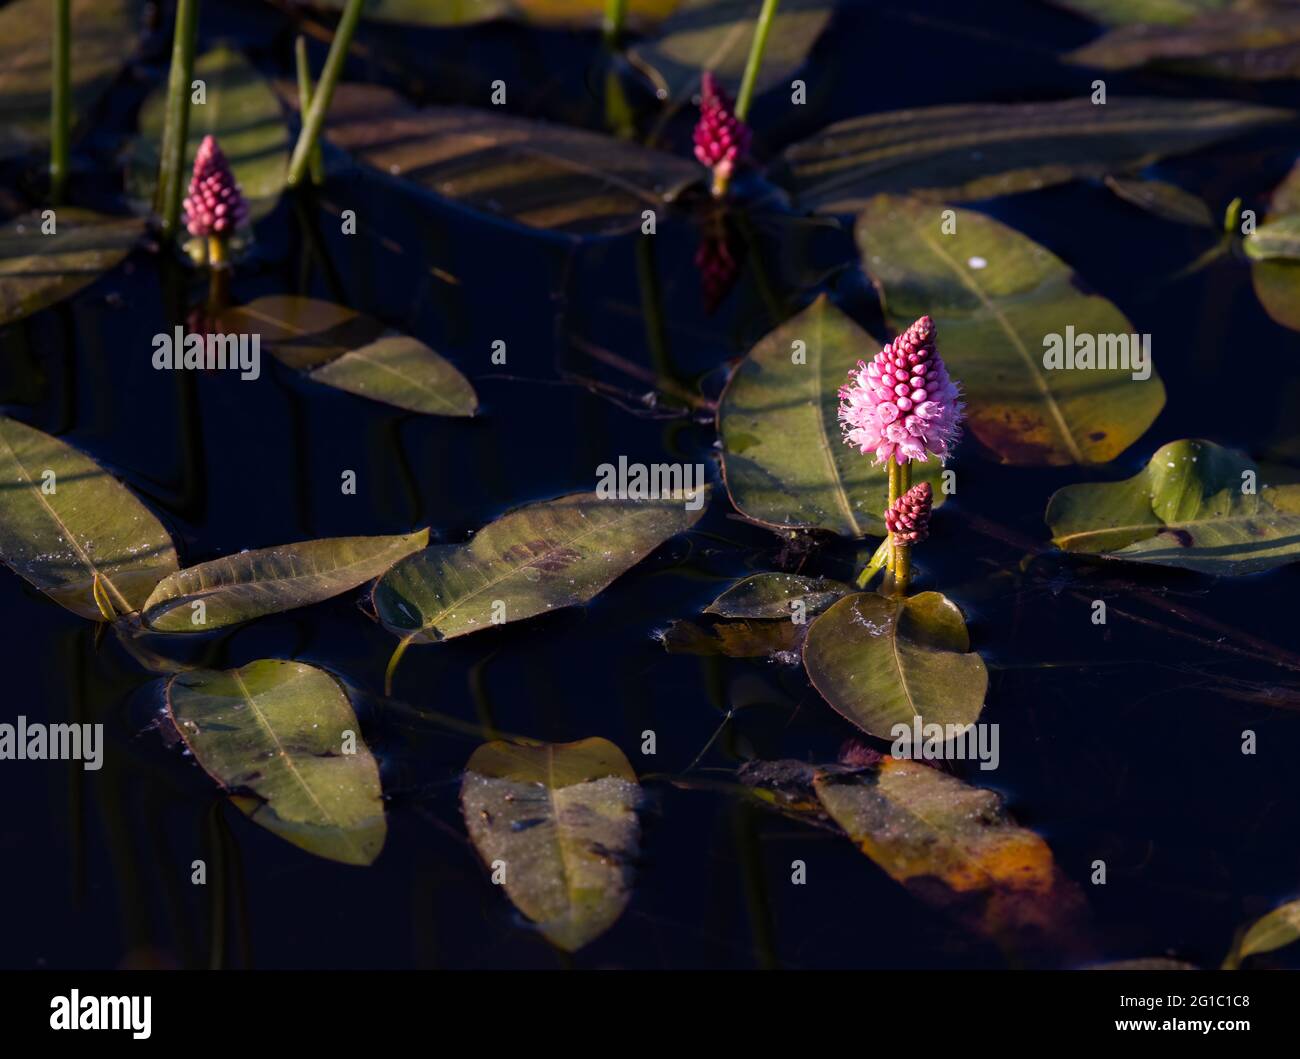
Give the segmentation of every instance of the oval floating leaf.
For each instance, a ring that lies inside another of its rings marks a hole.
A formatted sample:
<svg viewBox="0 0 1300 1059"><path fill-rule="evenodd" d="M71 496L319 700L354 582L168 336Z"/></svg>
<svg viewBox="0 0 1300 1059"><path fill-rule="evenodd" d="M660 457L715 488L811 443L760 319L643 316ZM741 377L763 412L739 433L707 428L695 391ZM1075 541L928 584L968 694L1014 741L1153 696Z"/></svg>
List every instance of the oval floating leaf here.
<svg viewBox="0 0 1300 1059"><path fill-rule="evenodd" d="M169 532L133 494L93 460L53 437L13 419L0 417L0 560L41 591L71 611L94 622L106 619L95 594L111 605L116 616L138 611L158 581L177 569L176 553Z"/></svg>
<svg viewBox="0 0 1300 1059"><path fill-rule="evenodd" d="M122 261L140 239L144 223L138 218L111 217L72 207L58 207L47 220L40 211L34 211L14 219L0 227L0 327L13 322L77 293ZM54 230L45 234L50 223Z"/></svg>
<svg viewBox="0 0 1300 1059"><path fill-rule="evenodd" d="M1258 261L1280 258L1296 260L1300 258L1300 213L1291 213L1283 216L1262 225L1243 240L1243 245L1248 256Z"/></svg>
<svg viewBox="0 0 1300 1059"><path fill-rule="evenodd" d="M375 610L383 624L405 642L426 643L452 638L505 622L513 622L559 608L586 602L669 538L690 528L701 516L706 504L697 502L692 510L683 499L642 500L602 499L592 492L524 506L487 525L462 545L435 545L400 562L379 581L372 594Z"/></svg>
<svg viewBox="0 0 1300 1059"><path fill-rule="evenodd" d="M1180 24L1194 19L1205 12L1224 9L1234 4L1238 0L1049 0L1054 4L1106 25L1143 24Z"/></svg>
<svg viewBox="0 0 1300 1059"><path fill-rule="evenodd" d="M923 900L945 909L967 925L1013 949L1044 943L1070 948L1077 944L1077 926L1085 906L1081 893L1056 867L1050 848L1039 835L1014 823L995 792L970 785L922 762L884 757L873 769L856 771L824 770L817 772L813 787L830 816L873 862Z"/></svg>
<svg viewBox="0 0 1300 1059"><path fill-rule="evenodd" d="M513 902L555 946L574 953L613 926L629 901L633 863L638 854L639 824L636 813L642 795L635 773L620 749L605 739L591 738L572 743L525 745L497 741L481 746L469 759L461 790L461 804L469 835L482 860L493 872L504 871L504 888Z"/></svg>
<svg viewBox="0 0 1300 1059"><path fill-rule="evenodd" d="M246 551L177 571L160 582L144 605L143 621L153 631L175 633L204 632L326 600L381 575L401 559L428 545L428 529L396 536L327 538L254 551ZM202 603L202 622L195 623L195 603Z"/></svg>
<svg viewBox="0 0 1300 1059"><path fill-rule="evenodd" d="M1224 963L1224 969L1237 969L1242 960L1252 955L1275 950L1300 940L1300 899L1282 905L1254 922L1234 944Z"/></svg>
<svg viewBox="0 0 1300 1059"><path fill-rule="evenodd" d="M55 5L46 0L14 0L0 8L0 159L44 149L49 141L51 109L52 32ZM72 113L77 117L90 109L131 56L137 6L134 0L71 0L70 78Z"/></svg>
<svg viewBox="0 0 1300 1059"><path fill-rule="evenodd" d="M734 371L719 402L718 423L726 488L737 509L751 519L771 526L819 528L850 537L885 534L883 515L889 497L886 467L872 465L874 459L843 443L838 416L838 389L848 382L848 372L861 360L869 361L883 346L822 295L811 306L764 337ZM937 503L944 501L943 491L937 487L942 467L934 460L915 466L916 480L931 481Z"/></svg>
<svg viewBox="0 0 1300 1059"><path fill-rule="evenodd" d="M358 735L359 725L347 696L333 676L308 664L265 658L230 671L194 670L175 675L167 684L167 706L174 723L196 760L221 786L232 792L232 800L251 820L310 853L347 864L368 865L380 854L387 834L377 762Z"/></svg>
<svg viewBox="0 0 1300 1059"><path fill-rule="evenodd" d="M195 59L194 77L205 84L206 101L200 104L191 103L185 165L186 185L199 144L206 135L216 136L249 205L250 220L254 222L269 214L275 207L283 190L289 155L289 133L276 92L241 53L220 46ZM166 103L165 85L150 95L141 108L139 122L141 136L130 159L129 185L137 199L151 201L156 180Z"/></svg>
<svg viewBox="0 0 1300 1059"><path fill-rule="evenodd" d="M815 688L837 712L873 736L893 740L893 728L901 723L910 729L916 716L923 724L964 725L975 723L982 709L989 679L980 655L971 652L967 629L958 607L939 592L924 592L903 600L863 592L845 597L818 617L809 627L803 650L804 665Z"/></svg>
<svg viewBox="0 0 1300 1059"><path fill-rule="evenodd" d="M1105 557L1179 567L1215 575L1247 574L1273 568L1300 558L1300 487L1288 476L1266 471L1240 454L1204 440L1180 440L1161 447L1139 474L1123 482L1078 484L1065 487L1052 496L1045 515L1056 545L1066 551L1100 554Z"/></svg>
<svg viewBox="0 0 1300 1059"><path fill-rule="evenodd" d="M1086 97L1051 103L946 105L868 115L833 124L810 139L787 148L774 178L788 187L803 207L828 212L855 212L872 196L886 191L949 201L990 198L1143 166L1163 156L1194 150L1271 123L1292 119L1289 111L1227 101L1117 98L1100 107Z"/></svg>
<svg viewBox="0 0 1300 1059"><path fill-rule="evenodd" d="M889 319L900 330L927 312L936 321L939 347L951 374L963 387L970 431L1006 463L1025 465L1092 464L1112 460L1142 435L1164 405L1165 387L1150 362L1150 349L1117 307L1102 297L1083 293L1071 268L1039 244L983 214L957 209L955 233L940 235L940 216L936 206L916 199L881 196L870 201L856 223L856 234L865 268L879 290ZM1088 342L1094 364L1111 363L1116 367L1045 367L1054 339L1063 350L1074 339Z"/></svg>
<svg viewBox="0 0 1300 1059"><path fill-rule="evenodd" d="M695 162L592 132L465 107L413 107L389 90L371 85L344 84L334 93L326 131L331 142L353 154L359 161L464 207L530 228L554 231L575 237L618 234L641 226L643 210L662 208L681 190L700 179L704 171Z"/></svg>
<svg viewBox="0 0 1300 1059"><path fill-rule="evenodd" d="M1300 73L1300 11L1285 8L1277 10L1253 10L1248 13L1232 9L1204 13L1193 20L1177 24L1120 26L1063 57L1065 62L1108 70L1123 70L1151 64L1181 72L1256 80L1291 78Z"/></svg>
<svg viewBox="0 0 1300 1059"><path fill-rule="evenodd" d="M738 90L750 50L762 0L686 0L652 38L629 49L629 60L650 78L659 96L680 105L699 90L702 71L712 71L734 98ZM830 20L834 4L828 0L784 0L776 9L755 87L756 96L789 79L805 60Z"/></svg>
<svg viewBox="0 0 1300 1059"><path fill-rule="evenodd" d="M451 363L415 338L396 333L378 321L345 307L305 297L277 295L264 297L223 313L221 326L227 331L257 334L275 357L292 368L308 371L310 379L344 391L421 414L452 416L473 416L479 403L472 385Z"/></svg>
<svg viewBox="0 0 1300 1059"><path fill-rule="evenodd" d="M773 572L752 575L737 582L720 595L705 609L705 613L731 618L766 619L789 619L795 603L802 603L804 613L810 616L820 613L841 597L856 591L852 586L828 579Z"/></svg>

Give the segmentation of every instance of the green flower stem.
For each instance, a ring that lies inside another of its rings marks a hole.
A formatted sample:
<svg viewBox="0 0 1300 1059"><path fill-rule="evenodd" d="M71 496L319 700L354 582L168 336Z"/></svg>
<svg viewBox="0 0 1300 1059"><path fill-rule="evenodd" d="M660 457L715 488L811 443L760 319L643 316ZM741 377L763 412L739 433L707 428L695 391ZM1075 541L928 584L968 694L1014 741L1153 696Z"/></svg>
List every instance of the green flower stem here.
<svg viewBox="0 0 1300 1059"><path fill-rule="evenodd" d="M606 0L603 26L604 40L611 46L617 45L622 36L628 4L628 0Z"/></svg>
<svg viewBox="0 0 1300 1059"><path fill-rule="evenodd" d="M887 462L888 484L887 511L895 503L901 493L899 487L901 471L900 465L891 457ZM894 561L893 550L891 547L886 568L888 574L892 574L894 569Z"/></svg>
<svg viewBox="0 0 1300 1059"><path fill-rule="evenodd" d="M181 206L185 179L184 168L186 154L198 17L198 0L177 0L172 59L168 84L156 207L162 218L162 232L165 238L175 238L180 227Z"/></svg>
<svg viewBox="0 0 1300 1059"><path fill-rule="evenodd" d="M71 20L70 15L70 0L55 0L53 36L52 40L50 193L51 203L56 205L61 202L65 193L68 179L71 118L70 57Z"/></svg>
<svg viewBox="0 0 1300 1059"><path fill-rule="evenodd" d="M307 54L306 39L300 35L295 40L295 55L300 114L307 114L311 103L313 92L312 78ZM312 147L309 163L310 176L312 184L318 186L323 183L323 165L320 143L316 142Z"/></svg>
<svg viewBox="0 0 1300 1059"><path fill-rule="evenodd" d="M751 47L744 72L735 109L736 116L744 121L747 117L769 35L778 5L778 0L764 0L759 14Z"/></svg>
<svg viewBox="0 0 1300 1059"><path fill-rule="evenodd" d="M865 589L876 573L890 562L891 552L891 541L889 536L887 535L857 578L856 586L861 589Z"/></svg>
<svg viewBox="0 0 1300 1059"><path fill-rule="evenodd" d="M302 117L303 123L290 163L287 179L288 186L295 187L301 183L307 171L311 157L324 125L326 115L336 86L341 76L349 47L361 14L363 0L348 0L334 35L321 75L308 110Z"/></svg>
<svg viewBox="0 0 1300 1059"><path fill-rule="evenodd" d="M906 595L911 573L910 546L901 544L895 541L892 549L893 559L893 583L892 590L894 595L901 597ZM898 479L899 496L904 494L911 488L911 463L909 461L899 466Z"/></svg>

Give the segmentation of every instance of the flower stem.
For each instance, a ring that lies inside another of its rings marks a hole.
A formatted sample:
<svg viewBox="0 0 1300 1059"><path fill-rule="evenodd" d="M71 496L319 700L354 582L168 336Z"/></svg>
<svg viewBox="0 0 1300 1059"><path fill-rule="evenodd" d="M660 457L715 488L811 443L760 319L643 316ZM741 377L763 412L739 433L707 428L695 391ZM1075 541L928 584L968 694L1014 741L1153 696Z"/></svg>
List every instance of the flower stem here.
<svg viewBox="0 0 1300 1059"><path fill-rule="evenodd" d="M52 41L50 195L51 203L57 205L63 200L68 180L71 119L70 60L70 39L71 33L70 0L54 0L54 25Z"/></svg>
<svg viewBox="0 0 1300 1059"><path fill-rule="evenodd" d="M184 171L190 111L190 101L198 18L198 0L177 0L172 58L167 91L165 121L162 138L160 171L155 205L162 218L162 233L165 238L175 238L180 226L181 204L185 184Z"/></svg>
<svg viewBox="0 0 1300 1059"><path fill-rule="evenodd" d="M308 59L306 41L300 34L295 40L295 55L300 114L306 115L309 110L313 93L312 77ZM323 166L320 143L316 142L312 147L309 163L310 176L312 184L318 186L323 183Z"/></svg>
<svg viewBox="0 0 1300 1059"><path fill-rule="evenodd" d="M606 0L603 25L604 41L611 46L616 46L620 40L622 36L627 8L627 0Z"/></svg>
<svg viewBox="0 0 1300 1059"><path fill-rule="evenodd" d="M302 117L302 127L290 163L286 183L291 187L295 187L302 182L323 127L333 93L342 73L349 47L361 14L363 0L348 0L335 32L323 69L308 110Z"/></svg>
<svg viewBox="0 0 1300 1059"><path fill-rule="evenodd" d="M892 590L894 595L901 597L906 595L911 573L910 546L895 542L892 549L893 559L893 583ZM898 482L899 496L904 494L911 488L911 463L909 461L899 466Z"/></svg>
<svg viewBox="0 0 1300 1059"><path fill-rule="evenodd" d="M900 466L891 455L887 463L888 483L887 510L892 507L901 494L899 489L900 475ZM887 573L892 574L894 567L894 558L893 551L891 547L887 562L886 569Z"/></svg>
<svg viewBox="0 0 1300 1059"><path fill-rule="evenodd" d="M742 120L746 120L753 96L767 41L776 12L779 0L764 0L759 14L750 51L744 72L735 109L736 116Z"/></svg>
<svg viewBox="0 0 1300 1059"><path fill-rule="evenodd" d="M865 589L877 571L884 567L890 562L891 550L891 541L888 534L876 550L871 559L864 567L856 580L856 587Z"/></svg>

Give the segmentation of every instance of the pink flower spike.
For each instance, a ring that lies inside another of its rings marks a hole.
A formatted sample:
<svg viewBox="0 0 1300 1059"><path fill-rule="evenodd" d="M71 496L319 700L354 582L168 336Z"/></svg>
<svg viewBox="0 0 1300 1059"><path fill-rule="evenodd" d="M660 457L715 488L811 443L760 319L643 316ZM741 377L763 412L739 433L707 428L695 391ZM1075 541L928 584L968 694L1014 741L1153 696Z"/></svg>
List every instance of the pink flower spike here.
<svg viewBox="0 0 1300 1059"><path fill-rule="evenodd" d="M876 464L894 460L901 465L911 460L926 461L929 454L946 460L956 442L963 413L958 386L951 380L935 346L935 325L929 316L923 316L873 358L870 364L861 363L849 373L849 384L841 388L839 415L845 443L857 446L862 454L874 452Z"/></svg>
<svg viewBox="0 0 1300 1059"><path fill-rule="evenodd" d="M713 170L715 189L726 185L737 163L747 155L752 137L751 129L735 115L733 102L711 72L705 72L702 77L700 103L700 114L693 137L695 155L701 164Z"/></svg>
<svg viewBox="0 0 1300 1059"><path fill-rule="evenodd" d="M196 155L192 176L184 203L187 230L195 237L226 236L248 220L248 208L227 160L214 137L208 134L202 141Z"/></svg>
<svg viewBox="0 0 1300 1059"><path fill-rule="evenodd" d="M886 512L885 517L886 526L895 541L900 545L911 545L924 541L928 535L928 528L933 496L930 482L921 482L911 488L896 500Z"/></svg>

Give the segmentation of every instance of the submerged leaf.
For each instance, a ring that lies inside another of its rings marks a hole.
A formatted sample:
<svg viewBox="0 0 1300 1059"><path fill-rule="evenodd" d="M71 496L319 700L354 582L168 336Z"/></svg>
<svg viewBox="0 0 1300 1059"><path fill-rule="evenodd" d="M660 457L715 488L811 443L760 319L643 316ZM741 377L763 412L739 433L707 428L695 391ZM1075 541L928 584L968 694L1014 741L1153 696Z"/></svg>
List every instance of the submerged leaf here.
<svg viewBox="0 0 1300 1059"><path fill-rule="evenodd" d="M326 600L381 575L401 559L428 545L428 529L405 535L368 537L343 537L309 541L254 551L245 551L177 571L160 582L144 605L143 621L151 630L172 633L204 632ZM196 613L202 614L203 622L195 622ZM202 602L202 609L196 612L195 605Z"/></svg>
<svg viewBox="0 0 1300 1059"><path fill-rule="evenodd" d="M774 619L789 619L798 604L802 604L802 612L810 617L820 613L841 597L856 591L852 586L828 579L773 572L752 575L737 582L720 595L705 609L705 613L731 618Z"/></svg>
<svg viewBox="0 0 1300 1059"><path fill-rule="evenodd" d="M379 855L385 841L386 825L377 763L360 737L356 716L346 694L333 676L308 664L265 658L229 671L193 670L176 675L167 683L167 705L174 724L197 761L221 786L232 792L232 800L251 820L310 853L347 864L368 865Z"/></svg>
<svg viewBox="0 0 1300 1059"><path fill-rule="evenodd" d="M832 818L879 867L926 902L940 907L968 926L1014 950L1048 944L1068 950L1078 944L1075 932L1085 904L1076 886L1057 869L1050 849L1039 835L1014 823L995 792L973 786L921 762L884 757L874 769L853 771L823 770L814 777L815 792Z"/></svg>
<svg viewBox="0 0 1300 1059"><path fill-rule="evenodd" d="M497 519L460 545L435 545L402 561L383 577L372 592L375 610L385 627L408 643L434 642L588 601L667 539L690 528L701 516L707 501L706 491L691 508L684 499L639 500L603 499L593 493L575 494L526 506Z"/></svg>
<svg viewBox="0 0 1300 1059"><path fill-rule="evenodd" d="M249 207L250 219L255 222L273 211L283 190L289 155L289 131L277 96L271 86L241 53L220 46L195 59L194 78L205 83L206 103L191 103L184 175L187 186L197 148L206 134L215 136L226 156ZM139 121L140 135L130 160L129 184L136 198L151 200L157 175L161 140L166 108L166 85L154 92L142 105Z"/></svg>
<svg viewBox="0 0 1300 1059"><path fill-rule="evenodd" d="M923 592L903 600L870 593L858 593L841 599L810 624L803 650L804 665L815 688L834 709L863 730L879 738L892 739L895 725L910 727L918 716L923 724L966 725L975 722L982 710L988 682L987 670L979 655L971 652L967 629L958 607L938 592Z"/></svg>
<svg viewBox="0 0 1300 1059"><path fill-rule="evenodd" d="M1067 551L1099 554L1112 558L1180 567L1214 575L1239 575L1267 570L1300 558L1300 486L1293 477L1265 470L1240 454L1205 440L1180 440L1159 448L1142 472L1122 482L1077 484L1061 488L1050 500L1045 517L1057 546Z"/></svg>
<svg viewBox="0 0 1300 1059"><path fill-rule="evenodd" d="M1105 178L1105 183L1117 196L1154 215L1172 222L1195 227L1215 228L1215 220L1205 202L1198 197L1173 184L1164 181L1127 176L1110 175Z"/></svg>
<svg viewBox="0 0 1300 1059"><path fill-rule="evenodd" d="M768 658L788 664L797 664L799 648L807 628L788 620L729 620L706 626L683 620L675 620L655 635L669 654L683 654L709 657L718 656L737 658Z"/></svg>
<svg viewBox="0 0 1300 1059"><path fill-rule="evenodd" d="M16 420L0 417L0 559L28 582L71 611L94 622L106 619L95 593L119 616L138 611L158 581L177 569L177 557L170 535L152 513L125 487L94 461L57 439Z"/></svg>
<svg viewBox="0 0 1300 1059"><path fill-rule="evenodd" d="M856 232L864 267L881 293L889 320L900 330L926 312L936 321L939 347L950 373L963 389L970 432L1006 463L1022 465L1096 464L1111 461L1142 435L1164 405L1165 388L1148 355L1142 367L1150 376L1136 379L1142 337L1111 301L1082 292L1070 267L1028 237L980 213L955 210L955 233L940 235L940 215L933 205L916 199L880 196L870 201L856 223ZM1048 366L1047 355L1056 344L1063 351L1071 337L1091 343L1094 364L1115 363L1115 367Z"/></svg>
<svg viewBox="0 0 1300 1059"><path fill-rule="evenodd" d="M700 179L703 171L696 162L588 131L466 107L413 107L388 89L369 85L343 84L333 96L327 126L328 139L364 163L451 202L520 225L576 237L618 234L641 226L643 210L663 208L681 190Z"/></svg>
<svg viewBox="0 0 1300 1059"><path fill-rule="evenodd" d="M0 159L44 149L49 141L51 122L52 40L55 5L48 0L13 0L0 8ZM74 119L90 109L132 55L136 0L70 0L71 25L69 78Z"/></svg>
<svg viewBox="0 0 1300 1059"><path fill-rule="evenodd" d="M842 441L838 391L859 361L869 361L882 346L822 295L811 306L764 337L734 371L719 403L718 418L725 485L737 509L751 519L771 526L819 528L850 537L885 534L883 518L888 496L887 470ZM915 466L916 480L932 482L936 503L942 503L945 495L937 487L942 467L934 460Z"/></svg>
<svg viewBox="0 0 1300 1059"><path fill-rule="evenodd" d="M1293 116L1286 110L1226 101L1116 98L1101 107L1086 97L1051 103L944 105L875 114L841 121L786 149L776 179L788 187L803 207L828 212L857 211L874 195L887 191L949 201L980 199L1041 188L1066 181L1140 167L1166 155L1187 152Z"/></svg>
<svg viewBox="0 0 1300 1059"><path fill-rule="evenodd" d="M14 322L72 295L121 262L139 241L144 223L136 218L112 217L73 207L59 207L44 218L45 211L34 211L14 219L0 227L0 326ZM50 234L43 233L48 223L55 227Z"/></svg>
<svg viewBox="0 0 1300 1059"><path fill-rule="evenodd" d="M289 367L307 371L310 378L325 385L400 408L427 415L472 416L477 409L477 396L471 384L451 363L417 339L394 332L380 322L343 306L296 295L266 296L222 314L222 327L228 331L259 334L270 352Z"/></svg>
<svg viewBox="0 0 1300 1059"><path fill-rule="evenodd" d="M461 789L461 806L470 838L483 861L493 873L502 872L507 896L554 945L574 953L613 926L629 901L634 861L638 854L639 826L636 811L642 797L636 774L618 747L598 737L565 744L488 743L476 750L468 762Z"/></svg>

